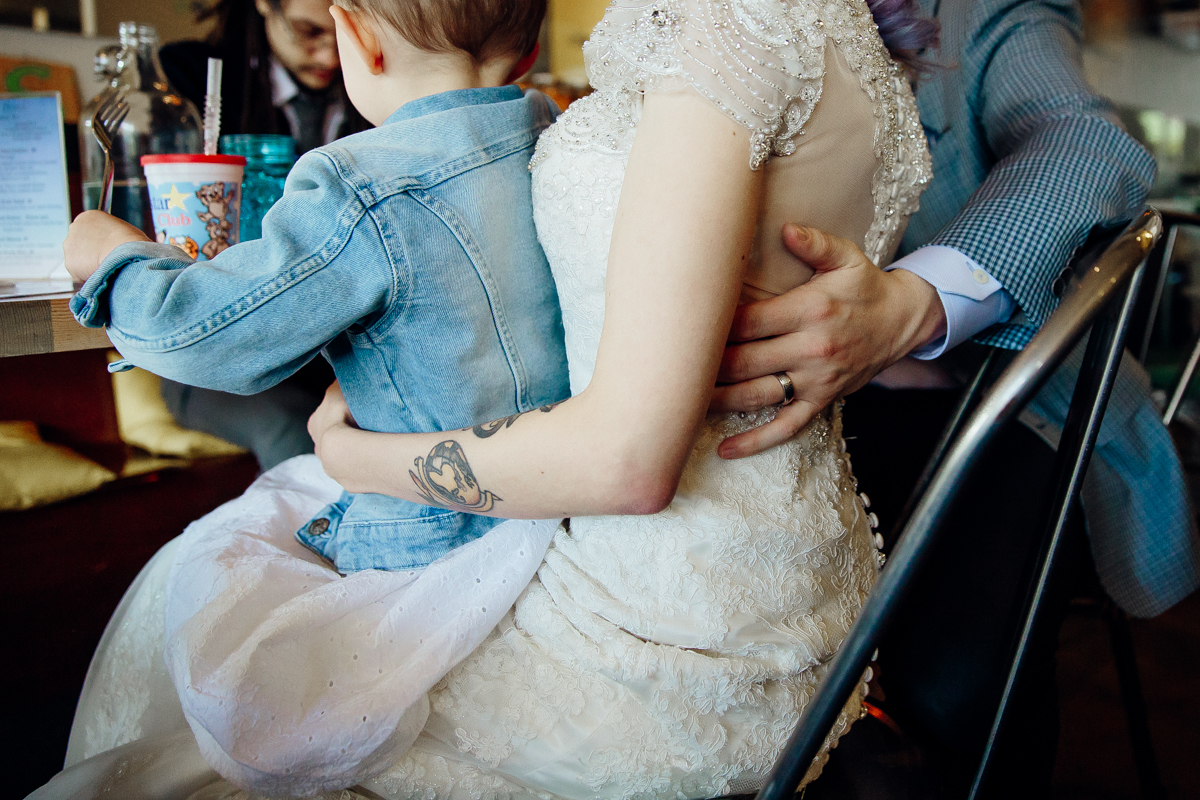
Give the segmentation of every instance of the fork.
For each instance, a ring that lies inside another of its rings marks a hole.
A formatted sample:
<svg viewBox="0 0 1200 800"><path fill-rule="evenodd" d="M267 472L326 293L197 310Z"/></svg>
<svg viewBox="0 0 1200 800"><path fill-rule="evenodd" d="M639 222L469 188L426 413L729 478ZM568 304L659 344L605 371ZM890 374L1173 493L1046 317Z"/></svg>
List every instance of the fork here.
<svg viewBox="0 0 1200 800"><path fill-rule="evenodd" d="M105 156L101 201L101 207L104 212L110 213L111 209L114 174L114 166L111 154L113 138L129 110L129 105L122 92L113 91L98 107L92 119L92 131Z"/></svg>

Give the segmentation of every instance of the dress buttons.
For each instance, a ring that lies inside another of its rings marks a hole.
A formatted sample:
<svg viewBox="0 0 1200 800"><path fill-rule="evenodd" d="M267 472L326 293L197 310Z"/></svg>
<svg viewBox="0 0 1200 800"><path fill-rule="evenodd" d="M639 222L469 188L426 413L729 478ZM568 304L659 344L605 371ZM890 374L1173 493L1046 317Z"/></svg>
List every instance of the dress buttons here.
<svg viewBox="0 0 1200 800"><path fill-rule="evenodd" d="M983 270L977 267L972 274L975 281L981 285L989 282L990 278L988 274Z"/></svg>

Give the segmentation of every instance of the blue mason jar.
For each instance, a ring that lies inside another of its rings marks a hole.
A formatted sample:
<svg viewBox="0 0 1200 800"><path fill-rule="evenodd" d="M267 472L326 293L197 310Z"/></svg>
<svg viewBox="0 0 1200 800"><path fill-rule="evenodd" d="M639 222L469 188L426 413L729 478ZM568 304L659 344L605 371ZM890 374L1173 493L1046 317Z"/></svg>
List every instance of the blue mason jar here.
<svg viewBox="0 0 1200 800"><path fill-rule="evenodd" d="M282 197L286 178L296 159L295 141L291 136L270 134L230 134L220 138L220 150L223 154L243 156L247 159L242 188L242 201L240 221L241 231L240 240L245 241L262 238L261 223L268 210Z"/></svg>

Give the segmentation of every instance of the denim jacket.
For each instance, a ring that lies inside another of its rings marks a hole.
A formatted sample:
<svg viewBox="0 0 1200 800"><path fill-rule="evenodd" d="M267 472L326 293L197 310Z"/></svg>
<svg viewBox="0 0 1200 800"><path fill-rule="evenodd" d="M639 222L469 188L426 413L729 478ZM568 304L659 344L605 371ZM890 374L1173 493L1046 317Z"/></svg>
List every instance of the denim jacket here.
<svg viewBox="0 0 1200 800"><path fill-rule="evenodd" d="M115 248L72 300L71 309L82 325L107 327L110 339L128 362L181 383L242 394L259 392L289 376L321 351L330 360L357 423L366 430L389 432L431 432L458 429L553 403L570 395L557 290L535 233L528 165L538 135L552 122L556 110L543 95L510 87L452 91L415 100L401 107L380 127L345 138L302 156L288 177L283 197L264 218L262 239L235 245L208 262L193 262L169 244L131 243ZM345 494L297 533L301 541L335 563L339 571L416 568L485 533L500 520L424 506L380 494Z"/></svg>

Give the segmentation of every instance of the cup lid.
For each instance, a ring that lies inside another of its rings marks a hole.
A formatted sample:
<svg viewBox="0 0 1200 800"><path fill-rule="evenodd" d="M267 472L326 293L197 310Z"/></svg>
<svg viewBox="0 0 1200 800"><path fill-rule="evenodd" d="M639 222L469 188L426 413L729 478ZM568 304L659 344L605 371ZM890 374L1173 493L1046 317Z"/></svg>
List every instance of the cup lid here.
<svg viewBox="0 0 1200 800"><path fill-rule="evenodd" d="M142 166L158 164L199 163L236 165L245 167L247 159L243 156L226 155L222 154L216 155L192 154L158 154L154 155L144 155L139 159Z"/></svg>

